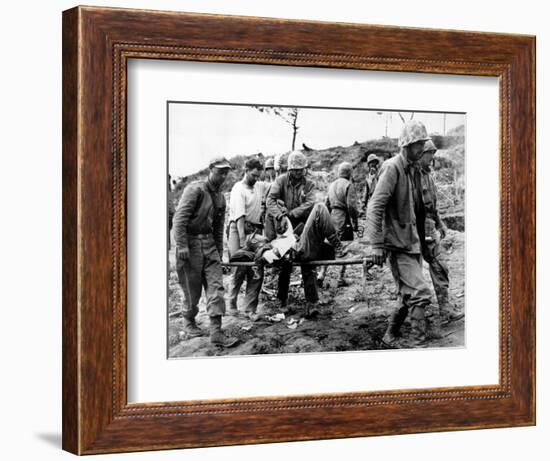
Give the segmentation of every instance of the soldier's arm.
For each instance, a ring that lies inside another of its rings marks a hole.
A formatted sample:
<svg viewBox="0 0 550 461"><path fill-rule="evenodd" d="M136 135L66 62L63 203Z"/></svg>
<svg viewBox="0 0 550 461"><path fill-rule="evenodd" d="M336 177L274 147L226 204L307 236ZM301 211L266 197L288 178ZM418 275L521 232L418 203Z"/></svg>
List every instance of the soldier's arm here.
<svg viewBox="0 0 550 461"><path fill-rule="evenodd" d="M215 244L217 248L220 258L221 259L223 255L223 235L225 218L226 208L226 203L225 199L222 194L222 202L220 207L215 213L213 221L213 232Z"/></svg>
<svg viewBox="0 0 550 461"><path fill-rule="evenodd" d="M271 184L264 182L262 194L261 207L261 223L264 224L265 220L265 216L267 209L267 204L266 206L267 201L267 197L269 193Z"/></svg>
<svg viewBox="0 0 550 461"><path fill-rule="evenodd" d="M358 228L358 216L359 214L357 206L357 199L355 187L352 182L347 189L346 199L346 203L349 216L355 230Z"/></svg>
<svg viewBox="0 0 550 461"><path fill-rule="evenodd" d="M282 194L281 181L277 178L273 184L271 185L270 190L267 196L266 203L267 210L269 214L278 220L286 214L277 203L278 200L282 199Z"/></svg>
<svg viewBox="0 0 550 461"><path fill-rule="evenodd" d="M230 218L236 222L241 218L246 216L246 199L245 194L243 190L238 183L232 188L230 195Z"/></svg>
<svg viewBox="0 0 550 461"><path fill-rule="evenodd" d="M289 211L289 216L297 220L305 220L311 211L315 203L314 185L310 182L307 182L304 188L304 195L305 195L303 203L297 207Z"/></svg>
<svg viewBox="0 0 550 461"><path fill-rule="evenodd" d="M369 185L367 180L365 180L365 190L363 200L363 208L365 209L367 208L369 193Z"/></svg>
<svg viewBox="0 0 550 461"><path fill-rule="evenodd" d="M367 234L372 247L376 249L380 249L384 247L384 220L386 207L394 192L397 181L397 170L395 166L391 164L385 164L382 168L378 183L369 201L369 205L367 209Z"/></svg>
<svg viewBox="0 0 550 461"><path fill-rule="evenodd" d="M199 188L193 185L188 185L184 190L178 204L173 220L173 231L177 248L182 249L188 249L188 244L187 229L188 223L191 218L196 207L200 192Z"/></svg>
<svg viewBox="0 0 550 461"><path fill-rule="evenodd" d="M242 248L244 243L245 237L245 225L246 203L244 194L243 190L239 187L238 188L238 182L233 188L230 195L230 219L235 222L239 238L240 246Z"/></svg>
<svg viewBox="0 0 550 461"><path fill-rule="evenodd" d="M168 219L170 231L172 228L174 215L176 210L173 199L173 195L171 191L168 194L167 198L168 204Z"/></svg>
<svg viewBox="0 0 550 461"><path fill-rule="evenodd" d="M444 239L447 233L447 229L439 213L437 199L437 187L434 178L432 177L433 195L433 204L434 218L436 229L440 231L442 240Z"/></svg>
<svg viewBox="0 0 550 461"><path fill-rule="evenodd" d="M246 239L245 226L245 218L246 217L242 216L237 219L236 223L237 233L238 231L239 242L240 248L244 248Z"/></svg>

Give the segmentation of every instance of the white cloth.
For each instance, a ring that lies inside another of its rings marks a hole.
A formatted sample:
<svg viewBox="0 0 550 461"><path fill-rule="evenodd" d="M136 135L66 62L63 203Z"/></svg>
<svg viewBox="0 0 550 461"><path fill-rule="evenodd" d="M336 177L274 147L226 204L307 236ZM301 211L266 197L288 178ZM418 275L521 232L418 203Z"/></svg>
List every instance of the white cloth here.
<svg viewBox="0 0 550 461"><path fill-rule="evenodd" d="M273 263L273 261L280 259L296 244L296 238L293 232L293 228L291 223L289 219L285 217L287 221L288 226L284 234L280 235L275 239L270 242L272 249L264 252L262 257L269 263Z"/></svg>

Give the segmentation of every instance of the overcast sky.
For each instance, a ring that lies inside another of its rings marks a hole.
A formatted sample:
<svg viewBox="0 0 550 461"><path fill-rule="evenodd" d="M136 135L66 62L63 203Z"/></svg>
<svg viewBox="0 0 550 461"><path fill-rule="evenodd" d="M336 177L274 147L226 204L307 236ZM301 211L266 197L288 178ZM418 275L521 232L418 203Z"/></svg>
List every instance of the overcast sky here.
<svg viewBox="0 0 550 461"><path fill-rule="evenodd" d="M229 158L235 155L248 155L261 152L265 155L271 155L291 150L292 134L292 127L276 115L263 113L249 106L185 103L169 103L169 173L174 177L188 175L206 167L213 157L223 155ZM323 149L335 146L349 146L356 141L361 142L371 139L380 138L386 134L391 137L398 137L402 122L397 112L368 110L301 108L298 117L299 130L297 135L296 149L301 149L303 143L314 149ZM416 112L414 118L425 124L429 133L443 133L444 117L442 113L426 113ZM447 131L465 123L466 116L462 114L447 114L445 123ZM400 112L407 121L411 112Z"/></svg>

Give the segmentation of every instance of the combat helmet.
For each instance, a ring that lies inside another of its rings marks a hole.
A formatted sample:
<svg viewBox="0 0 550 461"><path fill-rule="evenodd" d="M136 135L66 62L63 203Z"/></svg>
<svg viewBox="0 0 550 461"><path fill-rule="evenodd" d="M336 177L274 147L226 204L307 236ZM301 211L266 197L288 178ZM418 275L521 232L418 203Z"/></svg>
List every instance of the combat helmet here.
<svg viewBox="0 0 550 461"><path fill-rule="evenodd" d="M404 147L419 141L427 141L431 138L428 136L426 128L423 123L417 120L408 120L404 125L401 131L399 139L399 147Z"/></svg>
<svg viewBox="0 0 550 461"><path fill-rule="evenodd" d="M353 167L351 163L344 161L338 167L338 176L348 178L352 173Z"/></svg>
<svg viewBox="0 0 550 461"><path fill-rule="evenodd" d="M438 150L433 142L434 141L430 139L425 143L424 147L423 152L434 152L434 153Z"/></svg>
<svg viewBox="0 0 550 461"><path fill-rule="evenodd" d="M286 153L282 154L277 154L274 159L274 167L275 171L279 173L284 172L287 170L288 155L289 154Z"/></svg>
<svg viewBox="0 0 550 461"><path fill-rule="evenodd" d="M298 151L292 151L289 156L288 159L288 170L299 169L303 169L307 168L307 160L305 156L302 152Z"/></svg>
<svg viewBox="0 0 550 461"><path fill-rule="evenodd" d="M380 163L380 158L375 154L373 153L369 155L367 159L367 165L371 163L371 162L375 162Z"/></svg>

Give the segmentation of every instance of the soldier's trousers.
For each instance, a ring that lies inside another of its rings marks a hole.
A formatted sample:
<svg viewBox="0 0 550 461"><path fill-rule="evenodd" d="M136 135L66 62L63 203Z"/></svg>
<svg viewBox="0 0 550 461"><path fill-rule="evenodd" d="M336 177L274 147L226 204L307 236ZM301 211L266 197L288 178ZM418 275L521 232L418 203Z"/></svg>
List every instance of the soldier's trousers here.
<svg viewBox="0 0 550 461"><path fill-rule="evenodd" d="M433 241L426 244L426 247L424 251L424 258L429 266L429 270L437 300L440 307L444 307L448 302L449 276L449 271L447 267L441 259L440 252L440 246L438 242Z"/></svg>
<svg viewBox="0 0 550 461"><path fill-rule="evenodd" d="M409 313L412 320L422 320L432 315L431 308L432 302L430 289L424 278L422 271L422 256L419 254L411 254L394 251L390 251L389 256L389 262L393 277L398 289L400 301L400 305L392 315L390 319L390 324L393 328L395 333L397 332Z"/></svg>
<svg viewBox="0 0 550 461"><path fill-rule="evenodd" d="M336 231L328 210L325 205L318 203L313 208L307 220L297 245L297 261L308 261L322 259L334 259L335 255L333 246L326 243L325 239L337 239ZM316 270L314 266L309 266L301 265L301 270L304 287L304 292L306 301L315 302L319 301L316 277ZM279 278L278 297L281 301L286 302L288 294L292 265L283 263Z"/></svg>
<svg viewBox="0 0 550 461"><path fill-rule="evenodd" d="M274 217L268 213L266 213L265 216L264 230L264 234L269 241L273 240L277 237L275 221Z"/></svg>
<svg viewBox="0 0 550 461"><path fill-rule="evenodd" d="M204 234L199 236L188 235L188 243L190 255L188 260L182 262L177 258L176 266L179 282L184 294L183 314L186 319L193 319L198 313L198 305L203 287L206 295L206 309L209 316L219 316L225 314L224 292L221 262L212 234Z"/></svg>
<svg viewBox="0 0 550 461"><path fill-rule="evenodd" d="M237 300L240 289L246 278L246 291L244 303L245 307L245 312L256 312L264 277L264 270L263 266L257 266L255 267L236 267L233 274L232 274L228 299L230 308L237 309ZM228 248L230 256L236 252L239 248L239 237L236 225L233 221L229 227Z"/></svg>

